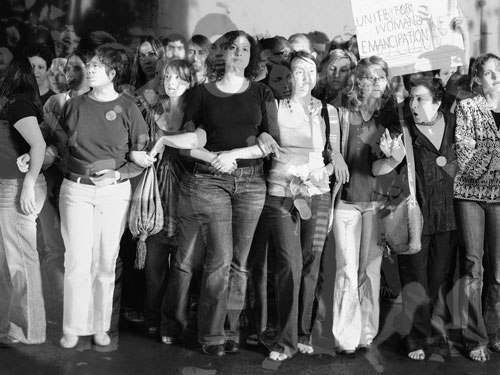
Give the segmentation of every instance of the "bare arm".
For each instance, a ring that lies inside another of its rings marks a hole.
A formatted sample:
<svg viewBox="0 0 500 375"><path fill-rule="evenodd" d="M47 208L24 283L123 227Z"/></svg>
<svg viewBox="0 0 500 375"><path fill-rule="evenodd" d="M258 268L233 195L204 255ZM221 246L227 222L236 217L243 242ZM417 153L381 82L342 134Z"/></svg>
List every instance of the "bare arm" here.
<svg viewBox="0 0 500 375"><path fill-rule="evenodd" d="M32 214L36 211L34 187L42 166L44 158L46 145L39 127L38 122L35 116L28 116L17 121L14 125L15 128L30 146L30 167L24 178L20 201L21 211L26 214Z"/></svg>

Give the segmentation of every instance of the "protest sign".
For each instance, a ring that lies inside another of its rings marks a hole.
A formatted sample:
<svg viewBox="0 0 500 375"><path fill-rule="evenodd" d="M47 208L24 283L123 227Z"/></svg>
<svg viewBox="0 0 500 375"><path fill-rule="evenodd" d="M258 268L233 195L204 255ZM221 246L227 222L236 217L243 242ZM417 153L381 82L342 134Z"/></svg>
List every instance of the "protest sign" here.
<svg viewBox="0 0 500 375"><path fill-rule="evenodd" d="M464 46L461 34L454 30L454 19L460 15L456 0L351 0L354 21L356 29L359 51L361 58L377 55L387 61L392 75L410 74L414 72L453 67L464 65Z"/></svg>

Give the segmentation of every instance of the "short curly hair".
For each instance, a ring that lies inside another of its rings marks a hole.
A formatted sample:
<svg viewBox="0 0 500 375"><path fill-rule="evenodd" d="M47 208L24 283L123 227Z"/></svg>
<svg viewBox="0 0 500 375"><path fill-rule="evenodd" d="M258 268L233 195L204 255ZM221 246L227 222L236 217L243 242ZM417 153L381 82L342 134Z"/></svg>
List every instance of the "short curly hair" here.
<svg viewBox="0 0 500 375"><path fill-rule="evenodd" d="M218 81L224 76L225 70L225 64L223 60L223 56L226 51L238 37L243 37L247 39L250 44L250 58L249 63L244 71L244 76L251 81L258 77L260 70L259 64L260 60L260 47L254 38L246 32L241 30L234 30L226 33L215 41L211 46L209 56L207 59L208 73L210 80Z"/></svg>

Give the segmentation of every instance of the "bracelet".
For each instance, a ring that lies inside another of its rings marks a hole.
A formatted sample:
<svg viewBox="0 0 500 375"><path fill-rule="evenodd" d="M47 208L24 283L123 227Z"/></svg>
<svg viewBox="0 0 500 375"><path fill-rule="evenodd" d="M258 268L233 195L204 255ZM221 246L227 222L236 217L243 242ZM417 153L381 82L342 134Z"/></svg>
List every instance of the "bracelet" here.
<svg viewBox="0 0 500 375"><path fill-rule="evenodd" d="M257 143L258 148L259 148L263 155L263 156L267 156L267 154L261 146L260 143Z"/></svg>

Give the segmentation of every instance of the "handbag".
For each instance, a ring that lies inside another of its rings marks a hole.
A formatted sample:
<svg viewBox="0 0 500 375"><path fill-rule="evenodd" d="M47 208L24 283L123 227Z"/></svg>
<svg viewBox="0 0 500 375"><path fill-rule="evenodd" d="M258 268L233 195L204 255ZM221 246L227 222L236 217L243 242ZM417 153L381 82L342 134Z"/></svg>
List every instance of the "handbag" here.
<svg viewBox="0 0 500 375"><path fill-rule="evenodd" d="M129 230L135 238L138 238L136 252L136 257L134 265L135 269L143 269L145 265L145 260L147 251L146 242L147 237L159 233L164 225L164 217L160 193L159 193L157 177L155 167L151 166L144 171L137 187L133 195L129 216Z"/></svg>
<svg viewBox="0 0 500 375"><path fill-rule="evenodd" d="M412 141L407 125L401 119L401 126L403 130L404 147L405 147L407 166L409 190L409 196L395 201L389 198L385 204L379 209L378 214L380 234L380 244L389 254L393 252L399 255L411 255L419 252L422 248L421 237L423 226L423 217L416 197L414 156L413 152Z"/></svg>

